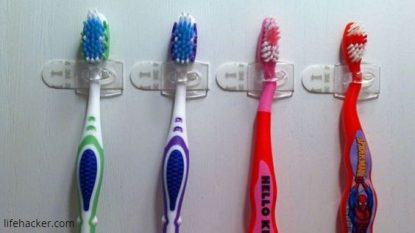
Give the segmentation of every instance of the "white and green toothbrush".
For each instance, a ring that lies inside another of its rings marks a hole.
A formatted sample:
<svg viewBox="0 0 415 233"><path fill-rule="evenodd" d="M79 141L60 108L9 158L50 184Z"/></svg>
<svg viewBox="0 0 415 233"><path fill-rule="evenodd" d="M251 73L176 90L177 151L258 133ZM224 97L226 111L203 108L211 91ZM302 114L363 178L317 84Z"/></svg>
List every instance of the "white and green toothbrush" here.
<svg viewBox="0 0 415 233"><path fill-rule="evenodd" d="M82 57L89 63L90 77L89 96L87 112L85 120L85 124L81 141L79 145L76 164L77 183L79 198L79 205L80 211L79 215L80 233L96 233L96 225L98 221L96 215L99 195L102 181L103 171L104 157L100 118L100 82L103 63L107 60L109 49L109 30L107 21L104 16L95 10L90 10L84 25L82 34Z"/></svg>

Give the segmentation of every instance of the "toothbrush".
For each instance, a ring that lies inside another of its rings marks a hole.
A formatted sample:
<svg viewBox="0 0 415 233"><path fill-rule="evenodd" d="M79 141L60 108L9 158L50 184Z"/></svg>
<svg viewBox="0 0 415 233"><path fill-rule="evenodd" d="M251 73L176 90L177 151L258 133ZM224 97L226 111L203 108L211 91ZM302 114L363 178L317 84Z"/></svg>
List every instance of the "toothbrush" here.
<svg viewBox="0 0 415 233"><path fill-rule="evenodd" d="M278 43L280 38L279 28L273 18L264 18L257 48L257 57L262 67L264 75L264 80L263 89L260 97L256 120L255 140L250 187L250 197L251 211L249 233L261 233L265 232L274 233L278 233L275 218L275 210L277 194L276 177L273 163L271 139L271 107L274 94L276 90L276 77L275 73L279 55L278 51L279 47Z"/></svg>
<svg viewBox="0 0 415 233"><path fill-rule="evenodd" d="M164 209L164 215L162 219L163 223L163 233L178 233L181 222L181 207L186 186L189 168L189 154L187 134L185 110L186 98L186 76L181 76L176 81L176 86L174 108L169 133L167 140L167 144L164 149L163 172ZM195 20L191 15L182 13L177 22L175 22L172 30L170 52L172 61L179 67L190 68L195 59L197 43L197 32Z"/></svg>
<svg viewBox="0 0 415 233"><path fill-rule="evenodd" d="M343 226L342 232L347 233L372 233L374 220L377 206L377 197L371 179L371 156L365 136L359 120L356 107L362 83L361 62L367 40L367 36L363 28L357 23L351 22L346 25L344 32L341 50L345 61L352 75L352 81L349 86L345 96L341 117L344 144L343 157L346 170L346 182L340 209L341 213L340 215Z"/></svg>
<svg viewBox="0 0 415 233"><path fill-rule="evenodd" d="M99 195L102 181L104 157L100 118L100 72L103 62L108 59L109 45L109 30L107 21L104 16L95 10L90 10L84 25L82 36L82 56L89 64L90 73L94 73L90 78L89 96L88 105L82 139L79 145L76 167L77 181L79 198L80 212L79 221L81 233L95 233L96 229L97 219L96 215Z"/></svg>

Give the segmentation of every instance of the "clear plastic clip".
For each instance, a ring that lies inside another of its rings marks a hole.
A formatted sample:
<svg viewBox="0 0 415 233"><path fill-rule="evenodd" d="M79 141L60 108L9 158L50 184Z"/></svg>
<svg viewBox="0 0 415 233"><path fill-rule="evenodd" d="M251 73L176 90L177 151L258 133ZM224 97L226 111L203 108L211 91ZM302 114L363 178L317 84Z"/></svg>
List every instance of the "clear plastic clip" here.
<svg viewBox="0 0 415 233"><path fill-rule="evenodd" d="M57 89L74 89L77 94L88 94L89 84L90 80L99 80L101 87L101 97L108 97L121 95L123 91L123 63L119 61L114 61L110 60L96 65L84 61L62 60L51 60L45 64L42 70L42 81L49 87Z"/></svg>
<svg viewBox="0 0 415 233"><path fill-rule="evenodd" d="M196 62L186 65L179 65L173 62L169 62L163 63L150 61L135 63L130 73L130 78L133 85L140 90L157 91L161 91L161 94L165 96L173 96L175 92L176 83L181 82L186 83L187 90L186 93L188 99L201 98L206 96L208 91L209 64L200 62Z"/></svg>
<svg viewBox="0 0 415 233"><path fill-rule="evenodd" d="M352 76L346 65L311 65L302 72L302 84L307 91L314 93L333 94L337 98L344 98L346 92L349 85L352 81ZM361 66L361 81L357 81L362 84L362 86L359 97L359 100L369 100L378 98L380 91L380 67L374 64L362 63Z"/></svg>
<svg viewBox="0 0 415 233"><path fill-rule="evenodd" d="M263 73L260 63L249 63L251 64L232 62L230 63L226 63L220 66L216 74L216 79L217 83L224 91L247 92L248 96L256 98L260 96L262 90L263 82L276 82L278 88L274 95L274 99L287 98L293 96L294 86L294 65L286 63L278 63L276 69L276 77L271 80L264 80Z"/></svg>

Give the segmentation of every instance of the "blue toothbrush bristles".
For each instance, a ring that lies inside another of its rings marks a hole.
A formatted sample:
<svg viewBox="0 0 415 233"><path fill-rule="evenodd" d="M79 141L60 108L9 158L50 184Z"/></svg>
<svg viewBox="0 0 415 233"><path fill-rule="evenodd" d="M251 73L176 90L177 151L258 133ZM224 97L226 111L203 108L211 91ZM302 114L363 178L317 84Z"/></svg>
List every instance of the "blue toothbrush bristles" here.
<svg viewBox="0 0 415 233"><path fill-rule="evenodd" d="M85 60L92 62L97 62L107 60L108 56L109 44L109 39L108 24L104 16L95 10L91 10L88 14L87 19L84 24L82 35L82 54Z"/></svg>
<svg viewBox="0 0 415 233"><path fill-rule="evenodd" d="M197 29L196 24L194 18L190 14L186 14L182 13L180 16L178 21L174 23L172 31L170 53L172 61L182 64L187 64L195 61L197 45Z"/></svg>

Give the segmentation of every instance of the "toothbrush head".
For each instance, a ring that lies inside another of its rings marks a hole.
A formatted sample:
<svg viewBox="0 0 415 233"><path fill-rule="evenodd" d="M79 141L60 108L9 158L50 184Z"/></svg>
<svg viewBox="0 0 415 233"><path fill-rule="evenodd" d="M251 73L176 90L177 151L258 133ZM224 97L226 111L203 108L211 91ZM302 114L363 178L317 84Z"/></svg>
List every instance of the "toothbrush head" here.
<svg viewBox="0 0 415 233"><path fill-rule="evenodd" d="M195 61L197 45L197 30L196 23L194 19L190 14L186 14L182 13L179 17L178 21L174 23L172 31L171 39L170 44L170 53L171 59L175 62L179 64L185 64L192 63Z"/></svg>
<svg viewBox="0 0 415 233"><path fill-rule="evenodd" d="M261 31L258 42L257 53L257 58L259 62L263 65L268 64L274 64L274 65L278 62L279 56L279 45L280 33L279 28L274 18L268 17L263 20Z"/></svg>
<svg viewBox="0 0 415 233"><path fill-rule="evenodd" d="M81 41L82 51L82 55L85 60L89 62L94 63L107 60L109 53L109 30L108 23L104 15L103 15L96 10L90 10L88 13L87 18L84 22L83 32L81 33L82 37Z"/></svg>
<svg viewBox="0 0 415 233"><path fill-rule="evenodd" d="M342 54L346 64L348 65L349 69L352 73L356 73L360 72L360 67L361 61L365 51L365 47L367 42L367 35L363 27L359 23L351 22L346 25L343 36L341 50L342 50Z"/></svg>

